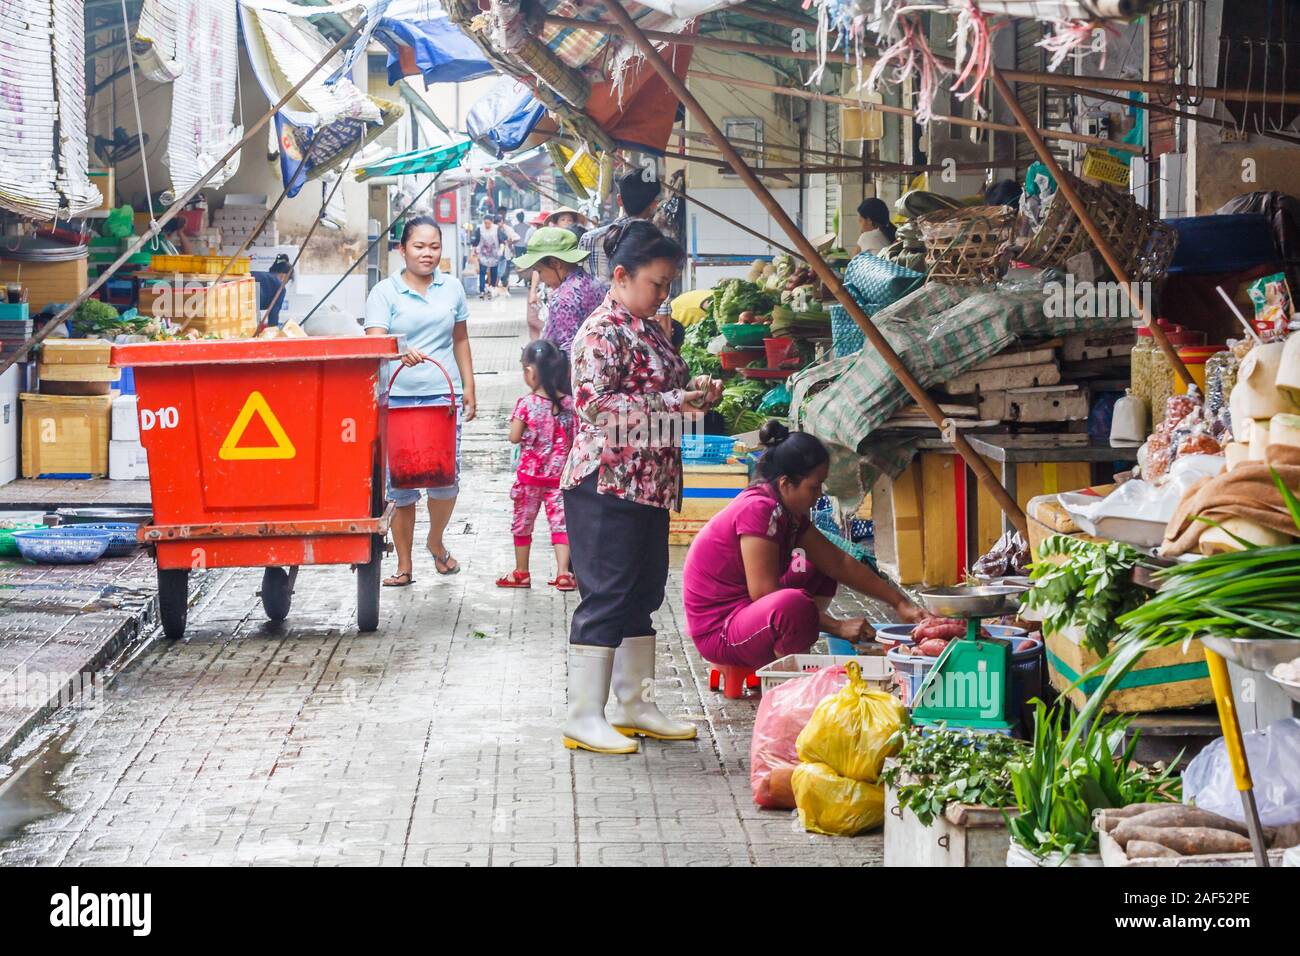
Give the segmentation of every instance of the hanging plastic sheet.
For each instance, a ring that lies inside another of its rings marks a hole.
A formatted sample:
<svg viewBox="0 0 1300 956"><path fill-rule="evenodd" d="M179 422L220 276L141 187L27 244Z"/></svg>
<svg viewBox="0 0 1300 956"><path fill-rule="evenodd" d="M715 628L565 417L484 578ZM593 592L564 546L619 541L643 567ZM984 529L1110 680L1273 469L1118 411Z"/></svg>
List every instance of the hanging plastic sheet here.
<svg viewBox="0 0 1300 956"><path fill-rule="evenodd" d="M437 0L392 0L385 11L375 11L379 15L373 36L388 50L387 68L390 85L404 77L422 76L426 85L438 82L458 82L494 74L496 70L485 58L480 48L451 20Z"/></svg>
<svg viewBox="0 0 1300 956"><path fill-rule="evenodd" d="M38 221L81 214L101 205L102 195L88 177L88 149L85 108L85 33L84 8L81 0L11 0L0 5L0 34L6 41L0 60L0 206Z"/></svg>
<svg viewBox="0 0 1300 956"><path fill-rule="evenodd" d="M378 135L404 112L399 104L368 96L344 75L332 84L324 71L311 79L274 118L283 179L290 197L296 195L306 181L318 177L344 160L360 139L369 140ZM278 101L333 45L312 23L310 18L325 13L364 9L365 3L356 2L313 7L276 0L240 0L240 15L246 48L257 79L269 101ZM345 59L340 53L330 65L336 73Z"/></svg>
<svg viewBox="0 0 1300 956"><path fill-rule="evenodd" d="M188 39L175 47L167 64L167 73L175 72L172 88L172 108L166 160L175 192L185 193L244 136L242 127L233 124L238 68L238 28L236 0L150 0L145 8L166 6L172 29ZM239 170L238 152L208 183L207 188L220 188ZM164 51L154 43L156 54Z"/></svg>
<svg viewBox="0 0 1300 956"><path fill-rule="evenodd" d="M470 138L486 151L499 158L521 148L545 114L545 108L534 96L527 86L511 77L501 77L488 93L476 102L466 116L466 131Z"/></svg>
<svg viewBox="0 0 1300 956"><path fill-rule="evenodd" d="M389 157L370 164L357 166L356 177L360 182L376 176L435 175L460 165L472 146L471 141L466 140L449 146L428 147Z"/></svg>
<svg viewBox="0 0 1300 956"><path fill-rule="evenodd" d="M161 83L172 82L181 74L183 67L180 61L177 39L179 34L178 22L185 8L189 6L188 0L144 0L132 46L132 53L141 75L147 79Z"/></svg>

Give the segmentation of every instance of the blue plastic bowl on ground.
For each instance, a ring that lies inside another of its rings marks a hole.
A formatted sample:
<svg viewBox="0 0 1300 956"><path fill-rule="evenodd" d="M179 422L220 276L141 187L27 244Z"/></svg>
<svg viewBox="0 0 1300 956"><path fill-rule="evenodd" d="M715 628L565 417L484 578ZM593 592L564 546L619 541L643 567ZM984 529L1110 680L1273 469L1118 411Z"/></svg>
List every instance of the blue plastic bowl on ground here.
<svg viewBox="0 0 1300 956"><path fill-rule="evenodd" d="M88 524L61 526L62 527L101 531L110 535L110 544L104 553L104 557L119 557L128 555L133 553L139 545L137 537L137 525L129 523L92 523Z"/></svg>
<svg viewBox="0 0 1300 956"><path fill-rule="evenodd" d="M80 527L65 527L15 532L14 539L22 558L40 564L76 564L93 563L103 556L112 541L112 535L108 532L97 530L85 530Z"/></svg>

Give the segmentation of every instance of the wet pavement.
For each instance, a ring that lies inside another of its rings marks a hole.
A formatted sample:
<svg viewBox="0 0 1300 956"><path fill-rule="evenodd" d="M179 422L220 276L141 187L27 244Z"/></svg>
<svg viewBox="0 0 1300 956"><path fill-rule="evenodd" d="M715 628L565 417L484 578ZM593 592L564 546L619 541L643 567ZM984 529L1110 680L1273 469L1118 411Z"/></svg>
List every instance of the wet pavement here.
<svg viewBox="0 0 1300 956"><path fill-rule="evenodd" d="M417 547L414 586L383 591L381 628L371 635L356 632L352 572L342 567L305 568L299 576L292 610L282 626L267 624L257 600L260 570L210 571L183 641L154 639L93 696L45 721L15 758L15 771L0 781L0 864L594 865L876 865L882 857L879 834L842 840L805 834L790 812L760 811L750 799L747 752L757 699L730 701L708 690L708 669L683 631L678 571L684 549L675 549L668 599L655 620L660 635L657 694L665 711L696 721L701 735L694 742L645 742L636 756L602 756L562 749L558 729L564 717L567 623L578 597L548 589L501 591L492 584L513 562L510 533L510 450L504 434L510 409L523 388L516 364L523 328L523 299L471 305L481 418L464 429L462 494L446 540L465 570L440 578L427 551ZM532 560L538 585L554 574L551 550L539 533ZM152 578L152 564L123 568L123 581ZM9 643L7 617L0 652Z"/></svg>

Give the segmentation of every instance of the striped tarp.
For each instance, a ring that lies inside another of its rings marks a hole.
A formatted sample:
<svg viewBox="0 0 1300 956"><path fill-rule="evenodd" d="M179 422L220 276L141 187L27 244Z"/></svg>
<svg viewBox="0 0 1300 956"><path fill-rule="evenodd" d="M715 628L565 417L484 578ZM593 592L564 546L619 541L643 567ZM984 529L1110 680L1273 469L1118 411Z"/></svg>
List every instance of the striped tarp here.
<svg viewBox="0 0 1300 956"><path fill-rule="evenodd" d="M471 141L467 140L448 146L427 147L387 158L375 163L360 167L356 171L356 178L361 181L377 176L422 175L434 175L460 165L472 145Z"/></svg>

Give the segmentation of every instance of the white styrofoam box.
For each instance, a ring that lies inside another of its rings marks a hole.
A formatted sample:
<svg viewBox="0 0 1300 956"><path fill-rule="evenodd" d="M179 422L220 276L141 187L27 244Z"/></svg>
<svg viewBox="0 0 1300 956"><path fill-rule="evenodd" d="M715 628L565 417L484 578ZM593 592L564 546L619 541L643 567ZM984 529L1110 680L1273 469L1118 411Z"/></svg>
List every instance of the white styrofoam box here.
<svg viewBox="0 0 1300 956"><path fill-rule="evenodd" d="M0 378L0 485L17 479L19 467L19 438L18 421L19 417L20 365L14 364Z"/></svg>
<svg viewBox="0 0 1300 956"><path fill-rule="evenodd" d="M149 474L147 455L143 445L137 441L110 440L109 445L109 478L113 480L134 480L147 479Z"/></svg>
<svg viewBox="0 0 1300 956"><path fill-rule="evenodd" d="M139 442L140 436L137 409L137 395L121 395L115 398L112 406L110 439L117 441Z"/></svg>

